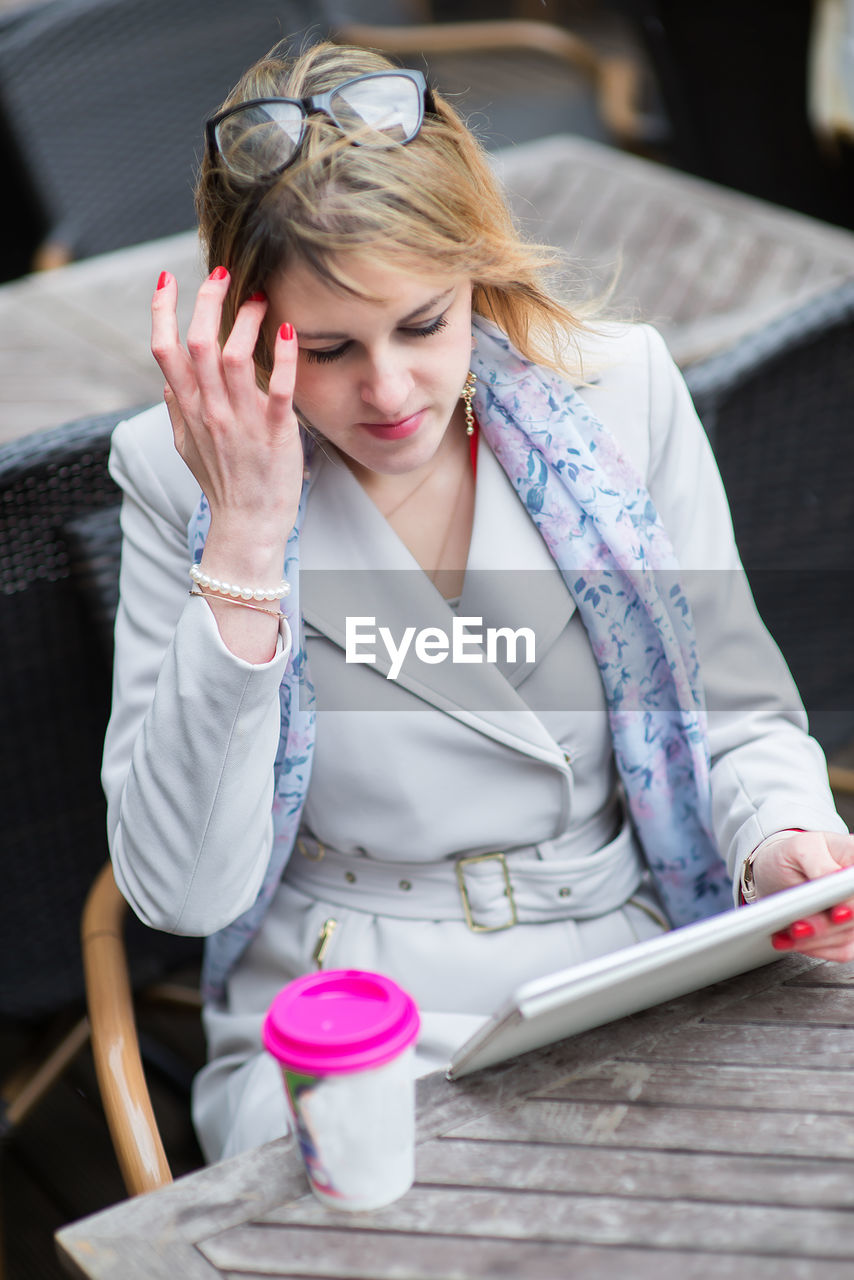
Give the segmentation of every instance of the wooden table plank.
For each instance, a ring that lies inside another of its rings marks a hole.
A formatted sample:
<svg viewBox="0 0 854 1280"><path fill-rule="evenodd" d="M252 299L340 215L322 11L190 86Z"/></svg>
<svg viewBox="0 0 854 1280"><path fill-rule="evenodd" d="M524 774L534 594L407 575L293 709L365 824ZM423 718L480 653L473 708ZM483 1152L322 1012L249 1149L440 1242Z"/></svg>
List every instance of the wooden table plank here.
<svg viewBox="0 0 854 1280"><path fill-rule="evenodd" d="M72 1242L67 1252L63 1249L60 1256L69 1273L87 1280L94 1275L104 1280L149 1280L156 1276L171 1277L175 1280L220 1280L220 1273L214 1264L205 1258L189 1241L178 1239L166 1241L149 1240L141 1237L134 1240L133 1249L80 1239Z"/></svg>
<svg viewBox="0 0 854 1280"><path fill-rule="evenodd" d="M809 1156L850 1161L854 1158L854 1125L837 1117L796 1110L766 1112L754 1111L748 1123L743 1112L719 1109L621 1104L554 1102L544 1100L525 1101L505 1110L469 1122L452 1131L449 1136L504 1141L612 1146L739 1153L748 1148L752 1154L798 1157Z"/></svg>
<svg viewBox="0 0 854 1280"><path fill-rule="evenodd" d="M648 1148L569 1147L551 1144L505 1143L465 1139L439 1139L418 1148L416 1177L420 1184L516 1188L520 1190L566 1191L617 1196L647 1196L652 1186L659 1196L709 1201L854 1208L854 1170L849 1162L799 1158L795 1169L790 1159L741 1154L659 1151Z"/></svg>
<svg viewBox="0 0 854 1280"><path fill-rule="evenodd" d="M652 1183L645 1198L480 1188L415 1186L405 1197L384 1209L353 1216L337 1213L318 1203L313 1196L273 1210L253 1226L260 1236L270 1224L335 1228L345 1221L352 1233L415 1233L432 1237L453 1236L602 1245L639 1246L707 1252L747 1252L777 1256L854 1257L854 1215L846 1209L780 1207L767 1204L725 1204L651 1195ZM207 1257L217 1257L220 1245L209 1239L200 1246ZM576 1150L571 1155L583 1162L585 1152ZM217 1243L229 1239L230 1231L216 1237Z"/></svg>
<svg viewBox="0 0 854 1280"><path fill-rule="evenodd" d="M744 1063L760 1065L772 1064L787 1068L825 1068L845 1071L854 1069L854 1027L818 1026L794 1026L770 1023L736 1023L714 1022L710 1019L708 1024L691 1025L668 1033L655 1043L643 1049L641 1057L703 1062L713 1066Z"/></svg>
<svg viewBox="0 0 854 1280"><path fill-rule="evenodd" d="M848 988L835 985L831 986L781 986L764 998L760 1008L750 999L736 1002L715 1013L714 1022L740 1022L756 1024L782 1021L788 1024L850 1026L854 1017L854 997Z"/></svg>
<svg viewBox="0 0 854 1280"><path fill-rule="evenodd" d="M206 1242L203 1246L206 1257L218 1267L223 1278L259 1276L302 1276L384 1280L472 1280L480 1276L504 1276L519 1280L566 1280L567 1276L595 1280L662 1280L662 1266L681 1280L746 1280L745 1256L723 1252L711 1255L691 1251L580 1247L562 1242L519 1241L504 1242L486 1238L470 1239L431 1237L427 1244L418 1237L326 1228L321 1239L316 1229L243 1227ZM779 1254L773 1257L750 1256L749 1275L754 1280L850 1280L850 1266L834 1260L794 1258Z"/></svg>
<svg viewBox="0 0 854 1280"><path fill-rule="evenodd" d="M658 1103L679 1107L725 1107L737 1110L791 1110L793 1101L799 1098L807 1100L811 1112L854 1114L854 1098L850 1072L827 1069L803 1070L770 1066L719 1064L713 1069L695 1063L607 1059L589 1065L559 1081L537 1096L581 1101Z"/></svg>
<svg viewBox="0 0 854 1280"><path fill-rule="evenodd" d="M787 987L792 985L799 986L816 986L849 987L854 986L854 963L822 963L814 968L790 979L783 985Z"/></svg>

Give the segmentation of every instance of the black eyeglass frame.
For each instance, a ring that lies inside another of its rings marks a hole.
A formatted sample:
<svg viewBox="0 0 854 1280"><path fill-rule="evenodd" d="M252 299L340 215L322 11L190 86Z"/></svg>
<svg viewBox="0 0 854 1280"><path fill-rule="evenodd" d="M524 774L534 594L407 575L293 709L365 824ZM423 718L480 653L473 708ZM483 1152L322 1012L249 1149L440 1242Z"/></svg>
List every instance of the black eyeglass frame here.
<svg viewBox="0 0 854 1280"><path fill-rule="evenodd" d="M432 92L423 73L419 69L395 68L387 70L365 74L343 81L329 91L301 98L270 96L251 99L229 107L206 120L206 138L209 156L213 159L218 156L227 172L238 178L242 176L230 167L219 145L218 128L225 119L249 108L274 103L285 103L299 107L302 113L299 136L294 146L293 154L281 165L254 178L243 178L244 181L263 181L277 176L295 161L304 138L308 117L313 114L325 114L345 135L352 132L341 124L331 107L332 99L348 86L368 80L401 76L413 82L419 91L419 117L412 135L399 145L408 145L421 131L425 112L436 113ZM377 145L362 143L355 136L351 140L354 145Z"/></svg>

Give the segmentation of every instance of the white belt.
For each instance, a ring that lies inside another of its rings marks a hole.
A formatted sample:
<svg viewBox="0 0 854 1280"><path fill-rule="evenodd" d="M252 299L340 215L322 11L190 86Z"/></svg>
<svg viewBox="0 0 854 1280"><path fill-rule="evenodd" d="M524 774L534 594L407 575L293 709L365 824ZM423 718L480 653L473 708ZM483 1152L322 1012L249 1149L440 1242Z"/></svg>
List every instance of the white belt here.
<svg viewBox="0 0 854 1280"><path fill-rule="evenodd" d="M560 841L550 842L548 860L536 857L536 845L434 862L381 861L362 855L340 853L305 835L300 837L283 876L283 882L322 901L371 914L411 919L462 920L476 933L504 930L517 924L591 918L619 908L634 894L644 877L645 867L629 822L624 822L616 838L595 853L573 858L560 856Z"/></svg>

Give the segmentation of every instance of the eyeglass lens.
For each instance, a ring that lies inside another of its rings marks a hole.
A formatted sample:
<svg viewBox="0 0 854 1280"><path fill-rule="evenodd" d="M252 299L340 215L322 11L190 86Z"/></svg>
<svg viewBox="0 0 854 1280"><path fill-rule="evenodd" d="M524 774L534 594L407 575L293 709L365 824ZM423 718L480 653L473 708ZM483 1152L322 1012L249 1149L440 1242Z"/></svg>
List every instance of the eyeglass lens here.
<svg viewBox="0 0 854 1280"><path fill-rule="evenodd" d="M418 128L420 112L420 93L415 83L407 77L390 75L345 84L333 93L330 102L331 113L342 129L359 133L359 143L370 146L372 140L363 134L365 129L382 134L381 144L389 141L406 142L414 136Z"/></svg>
<svg viewBox="0 0 854 1280"><path fill-rule="evenodd" d="M216 132L218 147L227 166L237 175L249 179L273 172L289 162L297 150L302 134L304 115L298 103L272 102L255 105L229 115L218 124Z"/></svg>
<svg viewBox="0 0 854 1280"><path fill-rule="evenodd" d="M227 115L216 127L217 145L225 163L236 175L250 179L268 175L285 166L293 159L301 140L305 116L300 104L270 100ZM329 100L329 112L342 131L357 135L353 140L368 146L410 141L418 132L421 110L421 93L416 83L407 77L391 74L346 83L333 92Z"/></svg>

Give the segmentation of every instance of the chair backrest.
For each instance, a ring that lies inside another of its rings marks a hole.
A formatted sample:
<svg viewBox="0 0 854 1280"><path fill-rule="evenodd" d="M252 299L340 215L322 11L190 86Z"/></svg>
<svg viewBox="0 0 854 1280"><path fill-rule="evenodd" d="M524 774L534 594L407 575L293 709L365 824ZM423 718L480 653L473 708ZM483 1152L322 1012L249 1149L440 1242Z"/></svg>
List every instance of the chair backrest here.
<svg viewBox="0 0 854 1280"><path fill-rule="evenodd" d="M713 445L730 501L737 540L760 611L788 661L803 696L815 734L829 750L854 737L854 473L854 282L847 282L786 314L731 350L687 370L686 378Z"/></svg>
<svg viewBox="0 0 854 1280"><path fill-rule="evenodd" d="M105 806L100 786L100 762L110 699L111 631L117 591L119 551L119 493L105 468L111 432L120 415L110 414L79 422L0 446L0 782L3 817L0 847L0 1015L34 1017L83 998L78 921L85 895L106 857ZM138 981L163 972L165 955L184 958L199 948L145 930L136 946Z"/></svg>
<svg viewBox="0 0 854 1280"><path fill-rule="evenodd" d="M204 123L245 69L281 38L302 42L310 25L319 36L323 6L313 0L133 0L49 0L0 34L0 110L51 225L50 239L68 245L73 257L83 257L185 230L194 225L192 180L203 142Z"/></svg>

